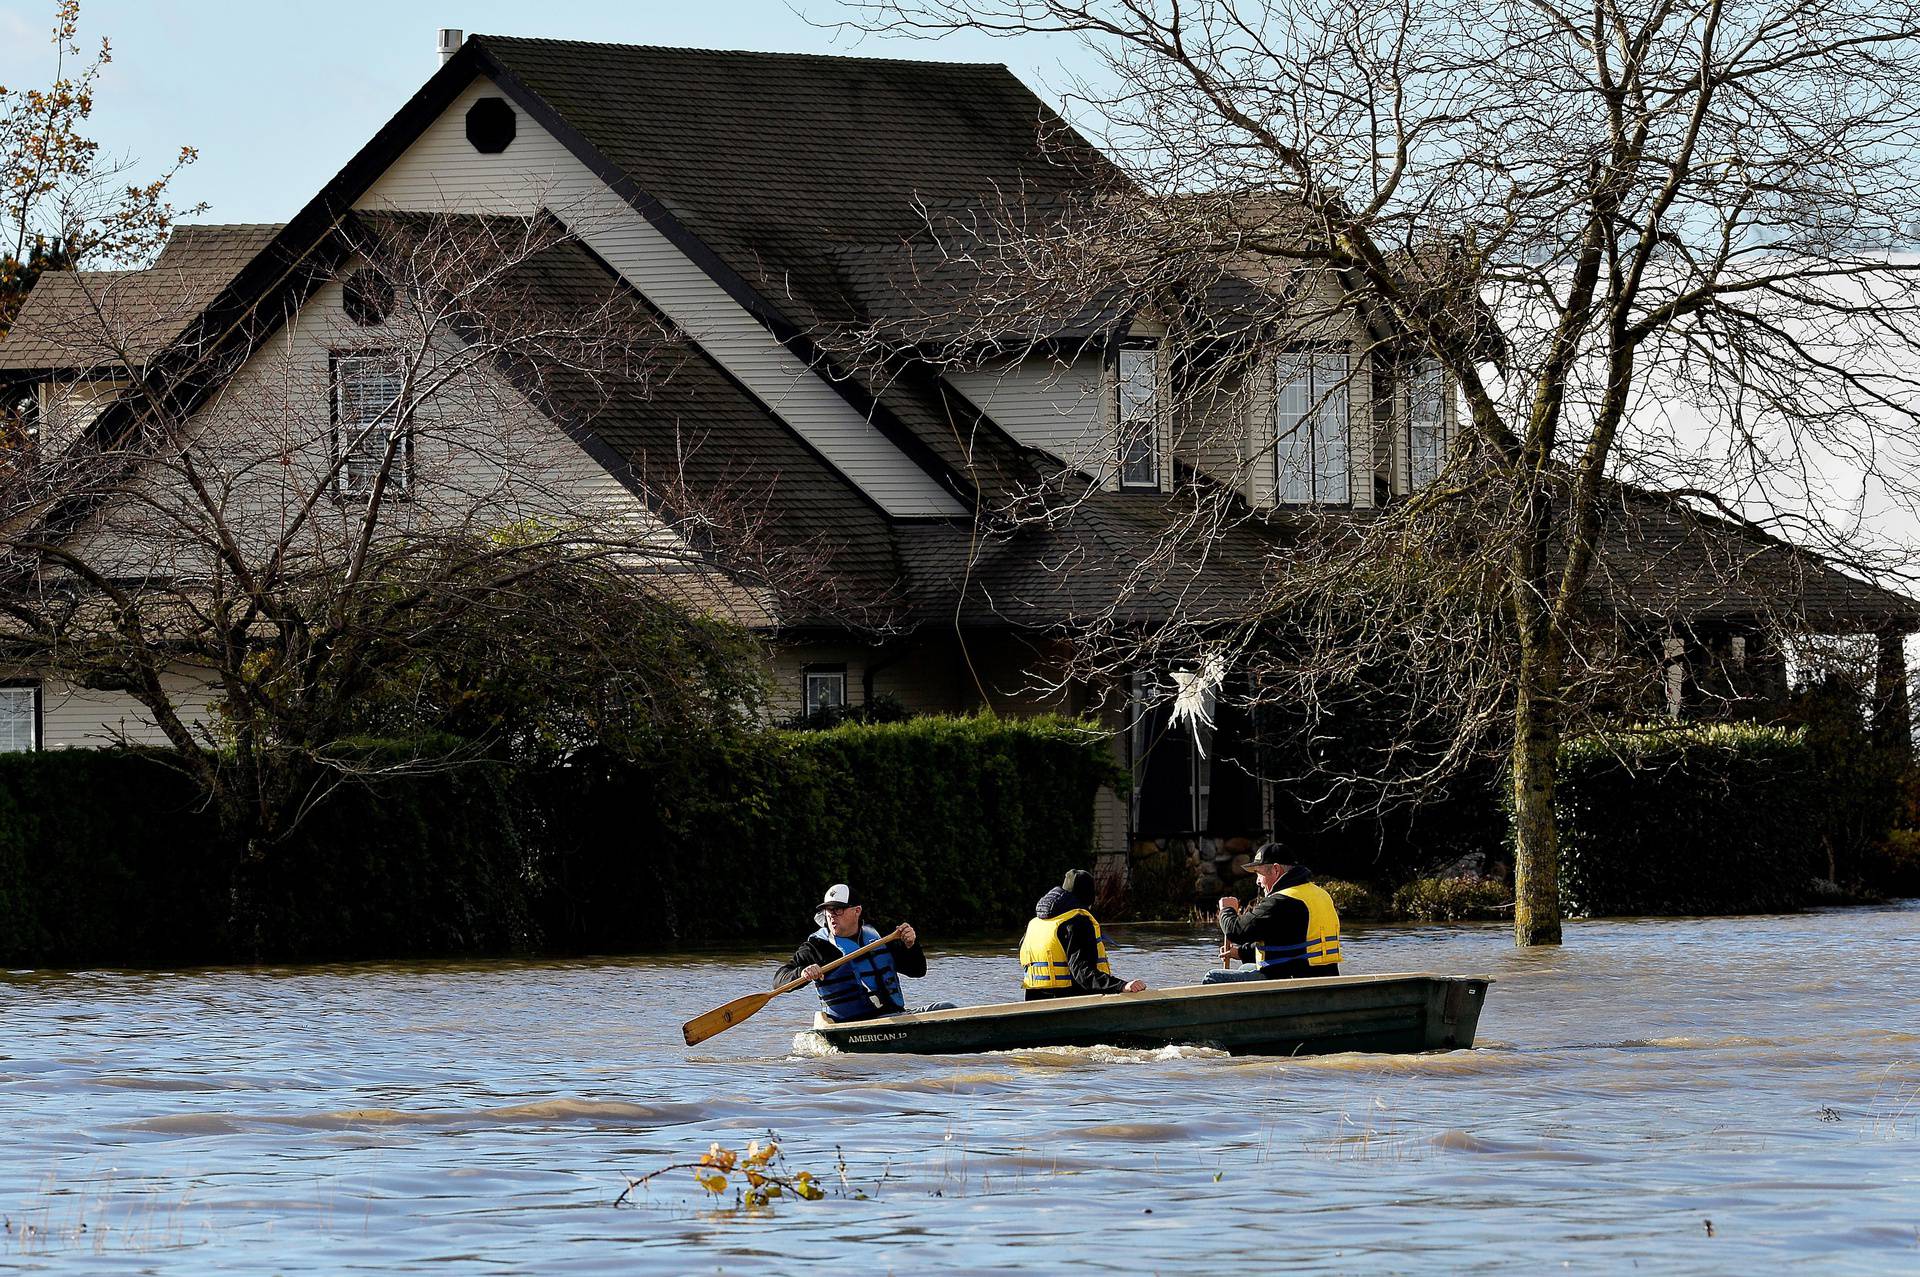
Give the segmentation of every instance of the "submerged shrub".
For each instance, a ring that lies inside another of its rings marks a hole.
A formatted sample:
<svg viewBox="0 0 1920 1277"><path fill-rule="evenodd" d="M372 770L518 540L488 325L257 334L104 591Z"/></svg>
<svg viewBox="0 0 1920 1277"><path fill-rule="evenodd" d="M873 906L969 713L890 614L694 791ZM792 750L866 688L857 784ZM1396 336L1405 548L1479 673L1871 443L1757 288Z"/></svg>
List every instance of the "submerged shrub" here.
<svg viewBox="0 0 1920 1277"><path fill-rule="evenodd" d="M1874 887L1895 896L1920 896L1920 830L1896 829L1889 832L1872 858L1867 873L1867 881Z"/></svg>
<svg viewBox="0 0 1920 1277"><path fill-rule="evenodd" d="M1341 879L1315 879L1330 896L1342 921L1375 921L1391 917L1391 906L1380 894L1363 884Z"/></svg>
<svg viewBox="0 0 1920 1277"><path fill-rule="evenodd" d="M1415 921L1432 922L1491 920L1510 916L1514 898L1512 888L1497 880L1463 877L1423 877L1402 885L1393 893L1392 908L1394 915Z"/></svg>

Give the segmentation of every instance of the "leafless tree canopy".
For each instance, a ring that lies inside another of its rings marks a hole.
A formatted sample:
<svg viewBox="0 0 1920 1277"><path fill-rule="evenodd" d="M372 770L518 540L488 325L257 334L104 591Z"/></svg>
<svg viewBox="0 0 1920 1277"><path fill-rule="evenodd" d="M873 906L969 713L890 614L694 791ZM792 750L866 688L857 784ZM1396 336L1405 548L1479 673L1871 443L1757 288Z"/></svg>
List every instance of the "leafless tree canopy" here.
<svg viewBox="0 0 1920 1277"><path fill-rule="evenodd" d="M927 235L904 256L935 302L892 326L952 365L1102 340L1129 315L1165 323L1178 454L1197 463L1141 573L1151 578L1246 526L1271 538L1270 572L1237 607L1199 609L1145 637L1095 622L1082 658L1090 669L1121 670L1153 657L1213 652L1249 672L1252 693L1308 712L1351 698L1361 680L1398 698L1408 717L1378 768L1419 784L1494 739L1512 764L1520 845L1518 931L1523 942L1558 939L1551 763L1559 740L1594 716L1633 712L1622 681L1658 679L1660 643L1720 608L1790 633L1859 623L1821 612L1802 547L1880 579L1902 576L1908 547L1883 529L1915 512L1915 235L1920 226L1920 8L1843 0L1356 3L1351 0L882 0L857 6L861 28L934 37L954 30L1077 33L1100 57L1102 72L1075 86L1067 110L1099 135L1121 170L1077 200L929 212ZM1337 350L1346 358L1305 384L1320 401L1371 405L1376 456L1353 459L1380 491L1319 494L1271 513L1274 454L1245 424L1271 412L1275 368ZM1441 370L1451 425L1443 453L1410 474L1404 422L1428 368Z"/></svg>

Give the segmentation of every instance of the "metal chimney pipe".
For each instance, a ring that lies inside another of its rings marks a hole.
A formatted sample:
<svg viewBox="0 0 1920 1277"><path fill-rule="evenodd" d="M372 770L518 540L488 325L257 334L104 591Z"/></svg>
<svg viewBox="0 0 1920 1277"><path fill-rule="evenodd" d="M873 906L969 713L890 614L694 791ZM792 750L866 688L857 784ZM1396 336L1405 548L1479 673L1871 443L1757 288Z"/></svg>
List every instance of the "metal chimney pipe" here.
<svg viewBox="0 0 1920 1277"><path fill-rule="evenodd" d="M464 40L464 33L462 29L454 28L440 28L438 32L438 50L441 63L445 64L460 48Z"/></svg>

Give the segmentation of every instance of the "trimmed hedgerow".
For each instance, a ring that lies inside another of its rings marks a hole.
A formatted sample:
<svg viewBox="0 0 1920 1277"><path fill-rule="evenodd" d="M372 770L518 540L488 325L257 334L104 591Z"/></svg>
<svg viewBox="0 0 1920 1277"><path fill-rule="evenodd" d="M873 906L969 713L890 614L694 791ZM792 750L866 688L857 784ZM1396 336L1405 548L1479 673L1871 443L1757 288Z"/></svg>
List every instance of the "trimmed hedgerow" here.
<svg viewBox="0 0 1920 1277"><path fill-rule="evenodd" d="M249 952L227 932L236 850L189 780L160 751L78 750L0 756L0 961L17 965L171 965L232 960ZM477 766L425 776L342 786L270 854L259 885L263 918L260 958L286 960L505 951L532 943L534 868L515 829L516 802L503 769Z"/></svg>
<svg viewBox="0 0 1920 1277"><path fill-rule="evenodd" d="M1094 796L1103 784L1123 784L1104 736L1065 720L925 717L897 723L764 733L729 741L657 751L649 761L580 765L554 778L544 807L551 812L547 936L578 948L631 950L805 932L821 891L838 880L855 885L875 922L905 919L951 932L1012 925L1071 866L1087 864L1094 844Z"/></svg>
<svg viewBox="0 0 1920 1277"><path fill-rule="evenodd" d="M220 955L224 901L206 884L227 882L231 862L192 782L157 756L130 751L102 750L0 755L0 961L12 965L109 965L212 960Z"/></svg>
<svg viewBox="0 0 1920 1277"><path fill-rule="evenodd" d="M173 965L257 957L284 960L493 953L532 949L643 950L809 930L810 907L832 881L852 881L883 919L911 918L944 931L1009 926L1071 865L1086 865L1093 843L1094 794L1102 784L1122 783L1102 735L1065 721L964 718L662 742L644 762L577 759L568 768L526 776L494 763L341 785L270 853L254 882L260 942L228 933L237 849L164 752L64 751L0 757L0 961L12 965ZM349 752L362 759L407 746L357 741Z"/></svg>
<svg viewBox="0 0 1920 1277"><path fill-rule="evenodd" d="M1561 887L1568 912L1586 915L1747 913L1798 908L1808 901L1810 884L1826 870L1821 826L1849 795L1834 792L1834 779L1821 770L1803 732L1749 724L1701 724L1598 733L1568 742L1561 750L1556 803L1560 834Z"/></svg>

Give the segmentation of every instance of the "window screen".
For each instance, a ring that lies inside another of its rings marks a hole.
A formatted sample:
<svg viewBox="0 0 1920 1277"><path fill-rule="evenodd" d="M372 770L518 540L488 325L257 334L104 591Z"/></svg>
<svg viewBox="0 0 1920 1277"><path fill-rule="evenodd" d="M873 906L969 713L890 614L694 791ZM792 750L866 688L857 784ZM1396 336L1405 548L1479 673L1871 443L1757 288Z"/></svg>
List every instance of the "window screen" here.
<svg viewBox="0 0 1920 1277"><path fill-rule="evenodd" d="M1411 366L1408 379L1408 417L1407 438L1410 489L1416 490L1434 482L1439 476L1445 458L1444 380L1438 361L1423 358Z"/></svg>
<svg viewBox="0 0 1920 1277"><path fill-rule="evenodd" d="M28 752L38 748L38 705L39 689L35 686L17 686L13 687L0 687L0 752Z"/></svg>
<svg viewBox="0 0 1920 1277"><path fill-rule="evenodd" d="M1117 415L1120 452L1120 484L1126 488L1158 488L1161 481L1158 453L1159 431L1159 408L1157 350L1147 347L1128 347L1121 350L1118 357L1118 402Z"/></svg>
<svg viewBox="0 0 1920 1277"><path fill-rule="evenodd" d="M386 461L388 449L399 426L399 401L404 380L398 355L387 352L337 356L334 360L336 452L342 459L338 482L343 495L367 495ZM409 485L409 459L404 440L388 474L388 490L404 495Z"/></svg>

